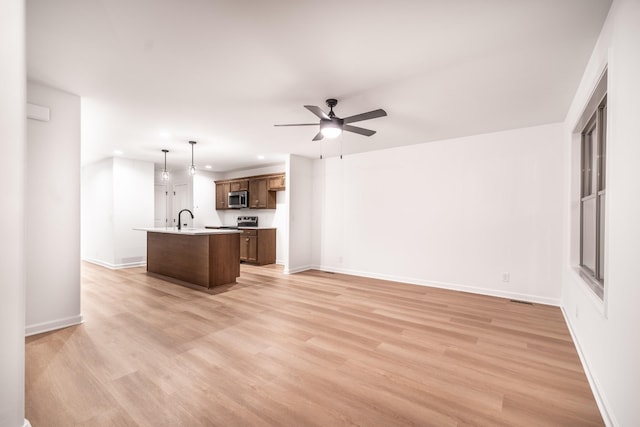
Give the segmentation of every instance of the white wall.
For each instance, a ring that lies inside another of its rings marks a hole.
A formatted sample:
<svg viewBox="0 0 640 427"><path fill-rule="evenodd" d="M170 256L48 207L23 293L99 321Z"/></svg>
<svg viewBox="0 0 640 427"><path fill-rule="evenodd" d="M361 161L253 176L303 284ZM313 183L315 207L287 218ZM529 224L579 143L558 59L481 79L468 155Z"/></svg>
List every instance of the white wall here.
<svg viewBox="0 0 640 427"><path fill-rule="evenodd" d="M288 243L289 230L288 202L287 200L288 190L283 191L278 191L276 194L276 210L269 213L273 216L269 218L268 214L263 214L263 219L259 220L259 224L262 226L270 226L276 228L276 263L279 264L284 265L287 259L289 242Z"/></svg>
<svg viewBox="0 0 640 427"><path fill-rule="evenodd" d="M202 228L206 226L218 226L223 225L222 217L224 213L216 211L216 191L215 180L221 179L218 174L199 171L193 178L193 201L194 227L198 228Z"/></svg>
<svg viewBox="0 0 640 427"><path fill-rule="evenodd" d="M637 403L640 392L640 342L638 328L640 324L640 282L637 265L640 258L640 170L639 166L640 152L638 120L640 113L640 3L636 0L615 0L565 121L564 146L567 172L564 178L563 283L562 305L605 420L608 425L635 426L640 424L640 408ZM605 238L605 302L599 302L576 273L571 262L577 246L572 239L572 229L580 218L573 215L574 195L578 188L570 175L574 129L603 69L608 62L608 110L607 185Z"/></svg>
<svg viewBox="0 0 640 427"><path fill-rule="evenodd" d="M146 234L133 228L154 226L154 163L122 158L110 158L82 167L82 259L90 261L111 268L119 268L142 265L146 262Z"/></svg>
<svg viewBox="0 0 640 427"><path fill-rule="evenodd" d="M27 102L50 108L50 121L42 121L29 119L27 125L27 177L25 217L26 221L26 259L27 267L26 308L26 333L33 334L82 322L80 302L80 97L41 85L29 83L27 90Z"/></svg>
<svg viewBox="0 0 640 427"><path fill-rule="evenodd" d="M0 268L1 274L0 289L0 427L15 427L22 426L24 421L24 342L25 320L25 269L24 212L26 141L26 106L24 10L24 0L8 0L0 2L0 82L0 143L2 151L3 166L0 170L0 180L5 183L3 210L4 219L0 224Z"/></svg>
<svg viewBox="0 0 640 427"><path fill-rule="evenodd" d="M288 192L287 196L288 214L288 250L285 263L284 273L294 273L311 268L313 264L312 232L313 226L313 201L314 193L312 187L313 160L290 154L287 164L287 175L288 179L287 186Z"/></svg>
<svg viewBox="0 0 640 427"><path fill-rule="evenodd" d="M559 305L560 297L562 186L562 124L556 124L409 146L314 161L312 182L314 226L313 235L313 264L325 270L463 290ZM299 208L292 194L292 212ZM503 282L503 273L509 273L509 282Z"/></svg>
<svg viewBox="0 0 640 427"><path fill-rule="evenodd" d="M272 174L280 173L285 172L285 164L278 164L276 165L271 165L267 166L248 169L237 170L221 173L221 177L218 179L225 179L225 180L245 177Z"/></svg>
<svg viewBox="0 0 640 427"><path fill-rule="evenodd" d="M132 230L137 227L154 227L154 165L150 162L120 158L114 158L113 166L113 185L114 203L113 212L114 258L116 266L125 266L140 265L146 263L146 233Z"/></svg>
<svg viewBox="0 0 640 427"><path fill-rule="evenodd" d="M113 228L114 206L113 177L113 157L82 167L81 228L81 249L82 259L89 260L106 265L115 265L115 246Z"/></svg>

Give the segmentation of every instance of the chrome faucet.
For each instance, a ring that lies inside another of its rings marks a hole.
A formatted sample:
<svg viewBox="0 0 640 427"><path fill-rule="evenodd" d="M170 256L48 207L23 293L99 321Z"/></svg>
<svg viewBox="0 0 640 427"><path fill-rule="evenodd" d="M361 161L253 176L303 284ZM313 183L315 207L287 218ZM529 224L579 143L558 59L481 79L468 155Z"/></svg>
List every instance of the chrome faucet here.
<svg viewBox="0 0 640 427"><path fill-rule="evenodd" d="M192 212L188 209L183 209L179 212L178 217L178 230L181 230L181 214L186 211L187 212L190 214L192 219L194 218L194 216Z"/></svg>

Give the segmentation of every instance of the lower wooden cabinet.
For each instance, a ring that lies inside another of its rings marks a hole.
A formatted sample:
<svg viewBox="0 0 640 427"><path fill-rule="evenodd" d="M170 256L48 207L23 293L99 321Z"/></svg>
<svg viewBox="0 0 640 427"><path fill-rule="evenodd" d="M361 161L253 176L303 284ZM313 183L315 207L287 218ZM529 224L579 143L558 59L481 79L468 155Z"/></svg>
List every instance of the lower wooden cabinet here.
<svg viewBox="0 0 640 427"><path fill-rule="evenodd" d="M243 230L240 236L240 260L246 262L257 263L257 230Z"/></svg>
<svg viewBox="0 0 640 427"><path fill-rule="evenodd" d="M261 265L275 263L276 257L276 229L252 229L248 230L242 230L242 234L240 234L240 260L249 263Z"/></svg>

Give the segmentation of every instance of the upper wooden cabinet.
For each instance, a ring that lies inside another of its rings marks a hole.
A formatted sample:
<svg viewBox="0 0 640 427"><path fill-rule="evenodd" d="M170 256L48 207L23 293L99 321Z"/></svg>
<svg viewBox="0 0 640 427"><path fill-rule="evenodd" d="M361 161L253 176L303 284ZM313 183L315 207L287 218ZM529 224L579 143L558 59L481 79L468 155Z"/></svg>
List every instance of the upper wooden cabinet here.
<svg viewBox="0 0 640 427"><path fill-rule="evenodd" d="M230 184L227 182L216 183L216 210L223 210L228 209L228 194L230 190Z"/></svg>
<svg viewBox="0 0 640 427"><path fill-rule="evenodd" d="M276 209L276 193L268 191L268 178L255 178L250 180L249 185L249 198L250 200L249 207L255 209Z"/></svg>
<svg viewBox="0 0 640 427"><path fill-rule="evenodd" d="M230 187L229 191L233 192L234 191L248 191L249 189L249 182L246 178L241 180L237 180L229 182Z"/></svg>
<svg viewBox="0 0 640 427"><path fill-rule="evenodd" d="M281 191L286 189L286 177L284 173L278 174L273 174L240 178L229 180L216 181L216 209L219 210L229 209L228 204L228 193L234 191L249 191L249 208L254 209L276 209L277 196L276 192Z"/></svg>
<svg viewBox="0 0 640 427"><path fill-rule="evenodd" d="M276 191L285 190L286 188L285 181L285 177L284 173L279 175L275 175L268 178L268 190L271 191Z"/></svg>

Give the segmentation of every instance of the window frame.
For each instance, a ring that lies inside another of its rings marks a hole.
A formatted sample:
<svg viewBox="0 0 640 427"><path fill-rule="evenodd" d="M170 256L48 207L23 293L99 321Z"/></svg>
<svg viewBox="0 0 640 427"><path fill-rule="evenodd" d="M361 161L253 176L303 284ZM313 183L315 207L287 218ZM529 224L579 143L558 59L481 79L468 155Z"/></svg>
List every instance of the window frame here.
<svg viewBox="0 0 640 427"><path fill-rule="evenodd" d="M580 216L579 255L579 269L580 275L599 298L604 299L605 278L604 253L604 220L607 214L602 202L606 200L606 164L607 142L607 96L606 91L580 133L580 188L579 192ZM594 270L584 263L584 245L585 239L584 208L585 202L595 199L595 226L593 230L594 250Z"/></svg>

